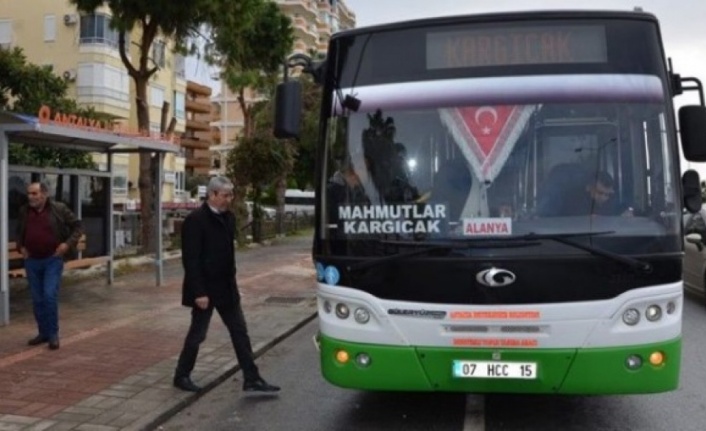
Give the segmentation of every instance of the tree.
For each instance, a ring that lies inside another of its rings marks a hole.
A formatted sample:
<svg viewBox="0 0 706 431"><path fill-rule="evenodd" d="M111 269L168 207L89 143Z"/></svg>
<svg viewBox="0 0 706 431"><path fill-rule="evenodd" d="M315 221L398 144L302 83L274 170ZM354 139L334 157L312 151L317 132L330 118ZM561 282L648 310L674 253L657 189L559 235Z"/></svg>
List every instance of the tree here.
<svg viewBox="0 0 706 431"><path fill-rule="evenodd" d="M294 165L292 175L299 189L304 189L315 185L315 166L317 146L319 142L321 99L322 89L318 84L315 84L311 78L307 76L300 79L302 83L302 122L299 140L295 143L296 153L297 154Z"/></svg>
<svg viewBox="0 0 706 431"><path fill-rule="evenodd" d="M278 141L272 134L271 130L258 129L251 137L245 137L241 138L237 147L229 152L227 163L227 175L232 178L241 193L246 186L251 188L253 200L253 241L258 243L262 240L260 227L261 219L260 203L263 190L283 175L282 173L291 170L293 158L289 147Z"/></svg>
<svg viewBox="0 0 706 431"><path fill-rule="evenodd" d="M274 75L281 70L286 55L291 52L293 44L293 31L290 19L281 13L276 3L269 1L250 1L249 10L251 17L250 24L240 28L227 25L234 18L226 14L222 19L214 36L213 47L220 55L220 62L224 69L223 77L230 90L236 94L244 119L243 137L250 138L254 128L252 106L247 103L245 96L246 90L262 92L274 87L275 79Z"/></svg>
<svg viewBox="0 0 706 431"><path fill-rule="evenodd" d="M149 79L160 70L154 59L150 57L153 44L158 34L176 42L177 48L182 52L186 52L185 46L188 41L200 35L200 30L205 26L220 22L225 11L229 12L229 17L235 17L237 11L243 11L243 5L259 0L194 0L184 1L162 0L69 0L83 13L94 13L100 6L107 5L111 12L111 26L119 33L118 41L119 53L123 63L135 84L138 127L142 133L149 133L150 122L147 90ZM139 159L139 171L138 186L140 194L142 225L142 243L144 252L154 251L155 245L153 235L154 225L153 210L157 194L154 182L160 158L156 155L148 153L141 153ZM134 43L138 48L134 63L129 56L129 48L126 44L126 34L141 29L140 36ZM237 19L232 19L228 24L240 29L247 21L247 13ZM162 120L162 131L168 135L172 133L176 123L173 117L169 127Z"/></svg>
<svg viewBox="0 0 706 431"><path fill-rule="evenodd" d="M54 110L69 114L76 114L90 118L104 119L92 109L79 108L75 101L66 97L68 86L64 79L53 74L50 67L35 65L27 62L26 56L21 48L7 49L0 48L0 109L21 113L30 114L36 113L42 105L47 105ZM19 144L11 144L9 148L9 159L11 164L41 167L49 167L88 169L94 169L95 165L90 154L83 151L34 146L27 146Z"/></svg>

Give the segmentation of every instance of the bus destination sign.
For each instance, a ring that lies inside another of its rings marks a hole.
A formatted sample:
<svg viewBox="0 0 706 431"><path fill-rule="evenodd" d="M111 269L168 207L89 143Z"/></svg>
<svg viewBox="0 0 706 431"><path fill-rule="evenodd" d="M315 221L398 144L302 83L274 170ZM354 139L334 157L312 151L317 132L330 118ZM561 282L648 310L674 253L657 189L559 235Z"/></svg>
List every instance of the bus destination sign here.
<svg viewBox="0 0 706 431"><path fill-rule="evenodd" d="M597 25L578 25L574 26L509 27L486 29L478 29L449 32L436 32L427 34L427 69L471 68L476 67L551 64L598 63L607 62L607 53L605 27Z"/></svg>

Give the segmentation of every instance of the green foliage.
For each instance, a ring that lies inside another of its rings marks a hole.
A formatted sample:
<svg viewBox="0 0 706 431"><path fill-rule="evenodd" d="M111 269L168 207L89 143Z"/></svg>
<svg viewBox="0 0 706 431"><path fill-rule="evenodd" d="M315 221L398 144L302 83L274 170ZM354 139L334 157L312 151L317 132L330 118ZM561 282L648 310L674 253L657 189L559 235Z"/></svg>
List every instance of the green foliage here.
<svg viewBox="0 0 706 431"><path fill-rule="evenodd" d="M241 27L230 26L226 24L236 18L231 12L224 14L214 34L214 47L221 55L221 62L224 71L222 77L232 92L238 95L245 125L243 133L244 137L250 137L254 127L252 123L253 119L252 107L247 105L244 96L245 88L267 93L275 86L276 74L280 71L285 58L291 52L294 38L290 19L281 13L276 3L270 1L254 0L245 0L248 4L249 23Z"/></svg>
<svg viewBox="0 0 706 431"><path fill-rule="evenodd" d="M53 74L51 68L28 63L22 49L16 48L9 50L0 48L0 109L31 115L35 115L43 104L55 110L70 114L76 114L90 118L101 118L93 109L79 108L75 101L66 97L67 85L66 81L62 78ZM82 169L94 169L95 165L90 154L81 151L48 147L28 146L17 144L11 144L9 148L9 160L11 164L41 167L75 168Z"/></svg>
<svg viewBox="0 0 706 431"><path fill-rule="evenodd" d="M209 180L209 176L201 174L199 175L190 174L192 175L187 174L185 181L185 188L190 192L192 196L196 195L198 191L198 186L204 186L208 184Z"/></svg>
<svg viewBox="0 0 706 431"><path fill-rule="evenodd" d="M275 2L263 0L241 0L237 2L228 2L223 14L214 18L213 44L215 49L220 53L222 62L236 87L245 86L250 86L258 81L260 73L269 74L276 72L280 69L286 56L291 52L294 39L291 21L288 17L281 13L278 6ZM236 76L240 73L244 74L244 81L239 81ZM232 25L240 21L243 25Z"/></svg>
<svg viewBox="0 0 706 431"><path fill-rule="evenodd" d="M299 141L296 143L297 153L296 161L292 175L296 180L299 189L303 189L311 187L315 184L315 166L317 147L319 142L320 120L322 90L320 86L314 83L312 79L308 77L301 79L302 85L302 122Z"/></svg>
<svg viewBox="0 0 706 431"><path fill-rule="evenodd" d="M241 138L237 147L229 152L227 162L227 175L235 180L240 185L247 185L261 189L265 188L281 176L291 168L292 156L289 148L274 138L271 134L259 132L248 138Z"/></svg>
<svg viewBox="0 0 706 431"><path fill-rule="evenodd" d="M299 78L302 85L302 122L299 141L282 141L279 145L288 146L294 159L291 171L285 172L287 176L287 188L293 188L304 189L313 187L315 180L315 165L317 146L319 141L321 98L321 87L317 85L307 76L303 76ZM255 121L256 133L271 133L273 129L274 118L274 98L273 96L257 108Z"/></svg>

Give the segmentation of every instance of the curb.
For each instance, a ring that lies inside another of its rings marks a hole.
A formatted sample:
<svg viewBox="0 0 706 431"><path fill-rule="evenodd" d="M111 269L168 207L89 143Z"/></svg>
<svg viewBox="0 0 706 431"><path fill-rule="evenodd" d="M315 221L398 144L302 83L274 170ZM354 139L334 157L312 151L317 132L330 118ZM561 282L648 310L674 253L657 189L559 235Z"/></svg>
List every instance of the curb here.
<svg viewBox="0 0 706 431"><path fill-rule="evenodd" d="M240 365L237 364L203 386L201 391L194 393L179 401L177 403L142 425L138 425L135 429L137 431L148 431L161 429L160 425L176 415L178 413L197 401L201 397L220 384L224 382L240 370ZM257 359L278 344L312 321L317 317L318 313L314 312L310 316L306 317L290 328L254 350L254 357Z"/></svg>

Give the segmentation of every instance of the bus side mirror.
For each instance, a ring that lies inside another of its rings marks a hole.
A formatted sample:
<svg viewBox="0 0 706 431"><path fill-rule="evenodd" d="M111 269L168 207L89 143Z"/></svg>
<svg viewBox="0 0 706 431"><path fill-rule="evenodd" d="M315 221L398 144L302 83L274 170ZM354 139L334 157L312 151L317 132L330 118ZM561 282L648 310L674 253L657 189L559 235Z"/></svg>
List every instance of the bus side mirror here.
<svg viewBox="0 0 706 431"><path fill-rule="evenodd" d="M681 143L684 156L688 161L701 162L706 161L706 107L698 105L690 105L681 107L678 114Z"/></svg>
<svg viewBox="0 0 706 431"><path fill-rule="evenodd" d="M702 201L701 188L699 174L694 170L686 170L682 177L682 185L684 206L689 212L694 213L698 212L702 206Z"/></svg>
<svg viewBox="0 0 706 431"><path fill-rule="evenodd" d="M282 139L295 138L299 137L302 106L301 84L297 81L288 81L278 84L276 89L275 100L274 134L276 138Z"/></svg>

